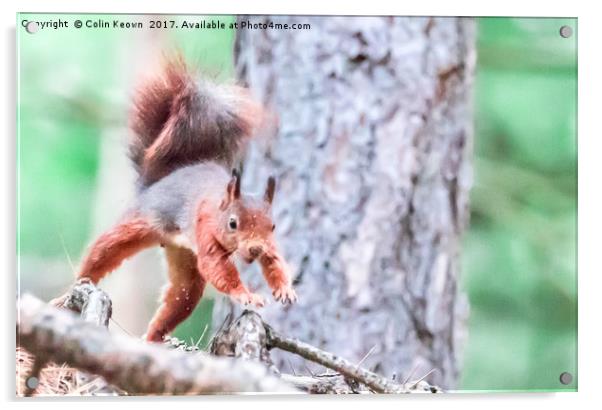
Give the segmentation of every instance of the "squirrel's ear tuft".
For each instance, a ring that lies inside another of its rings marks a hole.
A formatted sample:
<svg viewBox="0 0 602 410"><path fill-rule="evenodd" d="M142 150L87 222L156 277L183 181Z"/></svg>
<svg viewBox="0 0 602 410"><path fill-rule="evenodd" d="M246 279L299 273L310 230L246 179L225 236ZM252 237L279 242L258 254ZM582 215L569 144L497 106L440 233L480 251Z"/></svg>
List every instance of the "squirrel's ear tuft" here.
<svg viewBox="0 0 602 410"><path fill-rule="evenodd" d="M274 176L270 176L267 181L267 184L266 189L264 195L264 199L268 204L272 204L273 198L274 198L275 188L276 181Z"/></svg>
<svg viewBox="0 0 602 410"><path fill-rule="evenodd" d="M233 179L235 179L234 199L239 199L241 195L241 176L239 171L235 169L233 171Z"/></svg>
<svg viewBox="0 0 602 410"><path fill-rule="evenodd" d="M226 190L226 195L220 206L220 209L223 210L227 208L229 204L236 200L240 198L241 188L241 179L239 174L237 170L233 170L231 178L227 185Z"/></svg>

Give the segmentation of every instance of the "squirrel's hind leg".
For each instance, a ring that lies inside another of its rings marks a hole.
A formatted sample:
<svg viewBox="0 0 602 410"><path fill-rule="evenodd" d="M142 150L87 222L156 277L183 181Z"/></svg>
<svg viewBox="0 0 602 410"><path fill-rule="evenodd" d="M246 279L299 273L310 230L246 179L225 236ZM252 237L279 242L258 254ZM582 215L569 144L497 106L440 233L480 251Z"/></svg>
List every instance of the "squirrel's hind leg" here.
<svg viewBox="0 0 602 410"><path fill-rule="evenodd" d="M165 252L168 264L169 276L169 282L164 291L162 298L162 303L149 325L146 335L146 341L161 342L166 334L170 333L174 328L191 314L201 297L206 283L197 270L197 259L194 253L188 249L171 245L165 245Z"/></svg>
<svg viewBox="0 0 602 410"><path fill-rule="evenodd" d="M146 248L159 244L161 236L144 218L138 216L134 216L125 220L100 236L92 246L83 262L77 278L89 278L93 283L97 283L101 279L107 274L115 269L126 259Z"/></svg>

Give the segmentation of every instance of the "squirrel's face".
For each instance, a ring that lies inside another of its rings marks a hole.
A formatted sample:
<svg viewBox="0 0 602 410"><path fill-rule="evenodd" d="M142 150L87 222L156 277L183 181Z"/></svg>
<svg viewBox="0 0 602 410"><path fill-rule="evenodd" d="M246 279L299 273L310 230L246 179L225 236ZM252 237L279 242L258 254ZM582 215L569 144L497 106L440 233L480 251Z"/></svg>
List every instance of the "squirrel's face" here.
<svg viewBox="0 0 602 410"><path fill-rule="evenodd" d="M247 264L252 262L274 245L273 234L275 227L270 215L275 188L275 179L270 176L262 199L240 195L240 177L235 173L228 185L225 197L220 206L221 214L218 223L220 227L219 231L221 234L219 240L222 245L231 252L237 252Z"/></svg>

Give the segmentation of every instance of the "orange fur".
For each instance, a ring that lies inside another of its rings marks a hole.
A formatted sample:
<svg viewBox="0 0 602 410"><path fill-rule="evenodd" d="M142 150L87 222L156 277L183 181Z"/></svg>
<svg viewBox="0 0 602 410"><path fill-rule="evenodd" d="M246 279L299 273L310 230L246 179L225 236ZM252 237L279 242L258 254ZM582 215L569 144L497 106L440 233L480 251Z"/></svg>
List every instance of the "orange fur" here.
<svg viewBox="0 0 602 410"><path fill-rule="evenodd" d="M148 328L146 336L147 341L159 342L179 324L191 314L201 297L205 286L205 281L199 274L197 268L197 259L193 252L187 249L166 245L165 250L169 271L169 282L164 291L162 299L162 304L155 314Z"/></svg>
<svg viewBox="0 0 602 410"><path fill-rule="evenodd" d="M216 225L210 213L207 212L207 205L201 204L197 217L196 232L198 267L199 271L206 281L210 283L219 291L244 304L248 304L263 305L263 298L250 292L241 281L239 273L230 258L232 252L228 252L216 239L217 230Z"/></svg>
<svg viewBox="0 0 602 410"><path fill-rule="evenodd" d="M130 155L139 174L137 201L128 218L98 238L83 261L79 276L96 283L121 264L123 260L146 248L160 244L164 246L169 268L169 283L164 292L161 305L148 327L147 341L160 341L191 313L201 297L207 282L240 303L263 306L263 297L252 293L245 287L231 258L235 253L249 263L258 259L276 300L291 303L296 300L286 263L276 249L270 210L275 190L275 177L269 177L263 199L241 194L239 173L234 172L229 182L225 181L242 156L248 141L265 118L262 107L252 99L249 91L239 87L211 84L187 66L181 56L165 63L162 71L141 86L136 94L130 119L133 135L130 145ZM182 220L195 212L195 220ZM194 222L194 232L189 231L190 222ZM215 188L224 192L211 192Z"/></svg>
<svg viewBox="0 0 602 410"><path fill-rule="evenodd" d="M132 217L119 224L107 232L100 236L90 249L82 265L78 278L89 278L93 283L97 283L101 279L107 274L115 269L126 259L144 249L158 244L160 236L144 218Z"/></svg>
<svg viewBox="0 0 602 410"><path fill-rule="evenodd" d="M211 84L200 76L197 70L187 65L181 54L166 61L160 72L143 82L135 94L133 108L129 118L134 135L130 145L130 155L140 175L143 185L149 186L178 168L208 160L219 161L227 168L231 168L240 158L249 139L257 127L262 124L264 116L262 107L253 99L248 90L241 87Z"/></svg>
<svg viewBox="0 0 602 410"><path fill-rule="evenodd" d="M277 289L291 284L287 273L285 273L287 268L279 253L272 249L260 257L260 262L263 274L267 282L272 289Z"/></svg>
<svg viewBox="0 0 602 410"><path fill-rule="evenodd" d="M116 269L125 259L146 248L160 244L164 246L169 269L169 282L163 294L162 303L148 327L146 338L148 341L159 342L180 323L191 314L201 297L207 282L239 303L246 305L264 306L264 300L262 296L250 292L241 281L239 273L231 259L234 252L238 252L249 261L255 260L248 249L259 245L261 252L257 259L261 265L264 277L272 290L275 299L284 303L295 303L297 297L292 287L288 266L275 245L272 232L273 225L264 210L249 210L240 203L240 189L235 180L226 190L226 199L219 204L201 201L196 211L195 236L196 256L191 250L178 246L160 233L160 228L152 226L148 221L135 214L99 237L84 260L79 274L79 278L88 278L95 284L111 271ZM228 242L224 224L219 218L231 211L231 206L237 209L241 229L231 236L232 243ZM266 191L266 200L272 200L273 187ZM219 207L225 204L225 209Z"/></svg>
<svg viewBox="0 0 602 410"><path fill-rule="evenodd" d="M281 255L278 251L275 246L273 246L265 252L259 259L263 274L266 281L272 290L273 294L276 299L292 303L296 301L297 297L292 287L288 266Z"/></svg>
<svg viewBox="0 0 602 410"><path fill-rule="evenodd" d="M215 222L214 213L211 207L202 202L197 211L196 235L198 262L198 269L202 276L219 291L244 304L264 305L263 298L250 292L241 281L239 273L230 259L232 252L228 250L215 239L223 236L222 228ZM262 215L253 215L246 211L249 215L241 215L241 220L248 219L247 225L250 231L240 235L251 238L246 240L255 243L256 238L268 243L267 249L262 249L262 254L259 259L265 279L272 290L276 300L291 303L296 301L297 297L291 285L289 269L274 243L271 230L262 229L254 222Z"/></svg>

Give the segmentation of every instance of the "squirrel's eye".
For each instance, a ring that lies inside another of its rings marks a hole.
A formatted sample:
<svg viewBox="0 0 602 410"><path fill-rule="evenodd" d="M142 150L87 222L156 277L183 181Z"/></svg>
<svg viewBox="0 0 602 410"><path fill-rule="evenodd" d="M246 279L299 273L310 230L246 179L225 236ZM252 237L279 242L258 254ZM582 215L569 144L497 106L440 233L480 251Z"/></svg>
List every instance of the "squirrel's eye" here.
<svg viewBox="0 0 602 410"><path fill-rule="evenodd" d="M272 226L272 233L274 231L276 226L275 225L274 223Z"/></svg>
<svg viewBox="0 0 602 410"><path fill-rule="evenodd" d="M237 228L237 221L235 217L230 217L228 224L228 227L232 230L236 230Z"/></svg>

